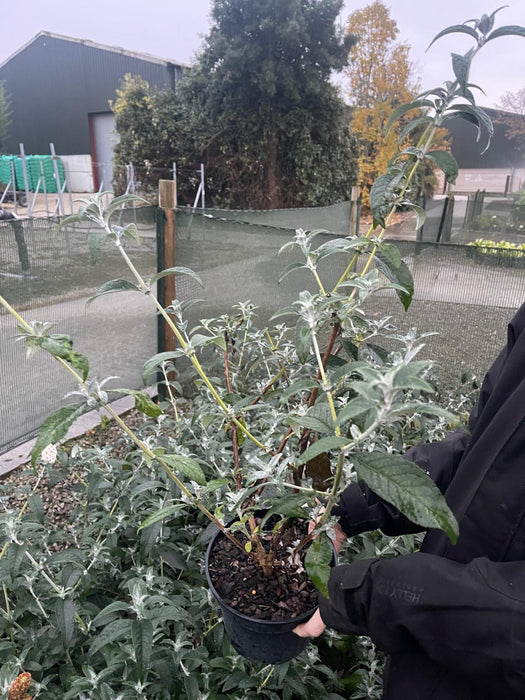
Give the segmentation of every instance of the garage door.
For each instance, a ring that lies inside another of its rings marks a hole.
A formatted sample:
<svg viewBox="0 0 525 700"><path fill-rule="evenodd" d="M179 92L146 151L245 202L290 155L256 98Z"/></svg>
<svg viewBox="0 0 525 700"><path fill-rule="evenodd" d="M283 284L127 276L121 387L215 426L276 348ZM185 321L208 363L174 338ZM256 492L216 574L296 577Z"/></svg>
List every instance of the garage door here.
<svg viewBox="0 0 525 700"><path fill-rule="evenodd" d="M92 156L96 181L95 186L97 190L112 190L113 168L113 156L114 146L118 138L114 128L114 116L112 112L100 113L90 114L90 126L92 145Z"/></svg>

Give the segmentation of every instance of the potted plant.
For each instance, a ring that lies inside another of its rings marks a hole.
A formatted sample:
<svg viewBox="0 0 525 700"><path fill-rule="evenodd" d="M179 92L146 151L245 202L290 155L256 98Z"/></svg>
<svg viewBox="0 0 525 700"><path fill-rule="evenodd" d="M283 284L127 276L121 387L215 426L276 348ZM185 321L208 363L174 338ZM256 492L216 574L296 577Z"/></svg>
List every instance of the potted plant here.
<svg viewBox="0 0 525 700"><path fill-rule="evenodd" d="M2 296L0 302L18 321L20 333L30 356L40 348L49 352L77 379L80 401L55 412L43 424L31 458L34 463L47 446L61 439L78 416L94 407L105 407L140 449L146 462L164 470L173 482L177 499L202 512L218 531L207 553L208 578L221 603L236 649L253 659L275 663L293 657L305 642L293 636L291 629L317 607L312 584L325 596L330 566L334 558L332 510L344 485L357 478L423 528L442 528L455 542L459 527L437 487L420 468L375 441L380 428L396 432L407 415L437 414L452 424L456 418L427 399L434 389L425 377L430 363L415 359L423 343L414 335L400 339L392 335L387 320L376 321L365 314L366 298L384 288L394 289L406 310L414 294L411 273L396 248L383 237L393 214L400 206L413 208L420 226L425 213L410 201L410 183L421 161L428 159L443 170L449 183L455 180L458 166L450 153L432 148L437 129L450 118L463 117L491 136L493 126L484 111L476 106L468 79L471 60L484 43L505 34L524 34L520 27L493 28L495 13L472 23L446 28L436 38L456 31L470 35L476 44L465 56L452 55L455 79L394 110L390 125L402 118L401 149L371 189L370 200L373 222L366 236L333 239L321 231L300 231L282 248L300 256L283 270L281 280L301 269L311 274L313 289L301 291L293 305L276 311L271 325L257 327L256 311L250 303L239 304L234 311L190 329L185 319L186 305L177 299L164 309L153 294L155 282L168 275L198 275L183 267L172 267L145 281L124 249L126 240L138 236L135 225L115 225L113 216L135 197L124 195L104 207L105 194L93 196L78 213L60 224L87 219L101 229L88 234L94 258L107 240L117 246L135 281L113 280L102 286L89 302L105 294L126 291L146 293L175 336L178 349L152 357L143 369L145 383L160 372L168 401L177 419L175 363L190 366L197 392L175 443L156 445L141 440L111 408L104 384L90 379L88 358L74 350L70 337L53 333L51 324L27 323ZM166 410L140 391L110 390L134 395L137 408L157 418ZM339 278L327 281L324 260L342 259ZM144 519L143 528L171 515L170 505ZM271 630L275 622L286 637L279 643ZM381 344L382 336L399 345L387 351Z"/></svg>

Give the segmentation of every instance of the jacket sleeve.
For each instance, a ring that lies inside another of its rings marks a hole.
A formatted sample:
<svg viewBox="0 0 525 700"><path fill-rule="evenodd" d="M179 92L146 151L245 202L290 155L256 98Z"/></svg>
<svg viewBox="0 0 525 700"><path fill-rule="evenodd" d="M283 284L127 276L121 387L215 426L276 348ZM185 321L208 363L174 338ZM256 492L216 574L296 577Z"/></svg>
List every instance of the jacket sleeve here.
<svg viewBox="0 0 525 700"><path fill-rule="evenodd" d="M333 509L333 514L339 517L339 522L344 532L349 536L380 528L386 535L396 535L417 532L423 529L410 521L393 506L381 499L363 483L350 484L342 493L338 503ZM417 464L426 471L439 488L444 493L454 474L470 439L470 434L461 430L451 434L440 442L424 444L410 449L404 456Z"/></svg>
<svg viewBox="0 0 525 700"><path fill-rule="evenodd" d="M321 617L326 624L344 633L369 636L378 647L389 654L418 650L437 663L469 676L501 678L505 686L525 693L525 561L493 562L481 557L464 564L422 552L388 559L368 559L333 568L329 584L330 601L322 598L320 604Z"/></svg>

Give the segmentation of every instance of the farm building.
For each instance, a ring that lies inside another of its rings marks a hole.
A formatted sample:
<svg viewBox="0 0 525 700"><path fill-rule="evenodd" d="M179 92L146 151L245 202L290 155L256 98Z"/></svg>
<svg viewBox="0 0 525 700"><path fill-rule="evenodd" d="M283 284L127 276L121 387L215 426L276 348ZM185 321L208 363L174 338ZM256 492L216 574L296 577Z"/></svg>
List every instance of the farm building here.
<svg viewBox="0 0 525 700"><path fill-rule="evenodd" d="M508 138L508 128L505 121L514 116L521 120L521 116L486 107L485 111L493 122L494 134L488 149L482 153L485 143L485 134L482 135L476 144L476 126L463 119L453 119L445 123L452 139L451 150L460 167L456 184L445 187L441 173L441 189L453 192L473 192L483 190L505 194L519 192L525 185L525 145L521 137Z"/></svg>
<svg viewBox="0 0 525 700"><path fill-rule="evenodd" d="M112 179L113 129L113 115L109 106L125 74L139 75L151 84L163 88L174 88L185 66L177 62L144 54L135 53L120 48L42 31L0 65L0 81L5 81L5 86L11 100L12 117L6 151L18 155L22 142L26 154L50 154L50 142L67 167L72 191L96 191L101 186L108 190Z"/></svg>

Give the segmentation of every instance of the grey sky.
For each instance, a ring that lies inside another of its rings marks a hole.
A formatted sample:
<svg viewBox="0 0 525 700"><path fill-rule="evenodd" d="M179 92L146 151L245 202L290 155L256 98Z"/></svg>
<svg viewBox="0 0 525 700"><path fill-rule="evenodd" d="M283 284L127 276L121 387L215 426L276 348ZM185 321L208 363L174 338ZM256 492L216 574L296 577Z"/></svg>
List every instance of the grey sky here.
<svg viewBox="0 0 525 700"><path fill-rule="evenodd" d="M0 43L0 64L42 30L122 47L131 51L143 52L188 63L200 46L209 26L210 0L144 0L139 3L126 0L26 0L22 2L3 0L2 17L2 39ZM442 0L433 3L428 0L385 0L400 29L399 39L412 45L411 57L424 89L434 87L451 78L450 51L465 52L470 45L468 36L444 37L425 54L425 50L434 35L443 28L493 11L500 6L500 0L490 3L485 0ZM479 104L490 107L495 105L505 91L516 91L525 86L525 39L511 36L489 43L476 59L471 76L472 81L481 85L487 94L478 98ZM508 7L498 14L496 23L525 25L525 0L508 0ZM350 13L369 4L366 0L346 0L340 21L345 22Z"/></svg>

